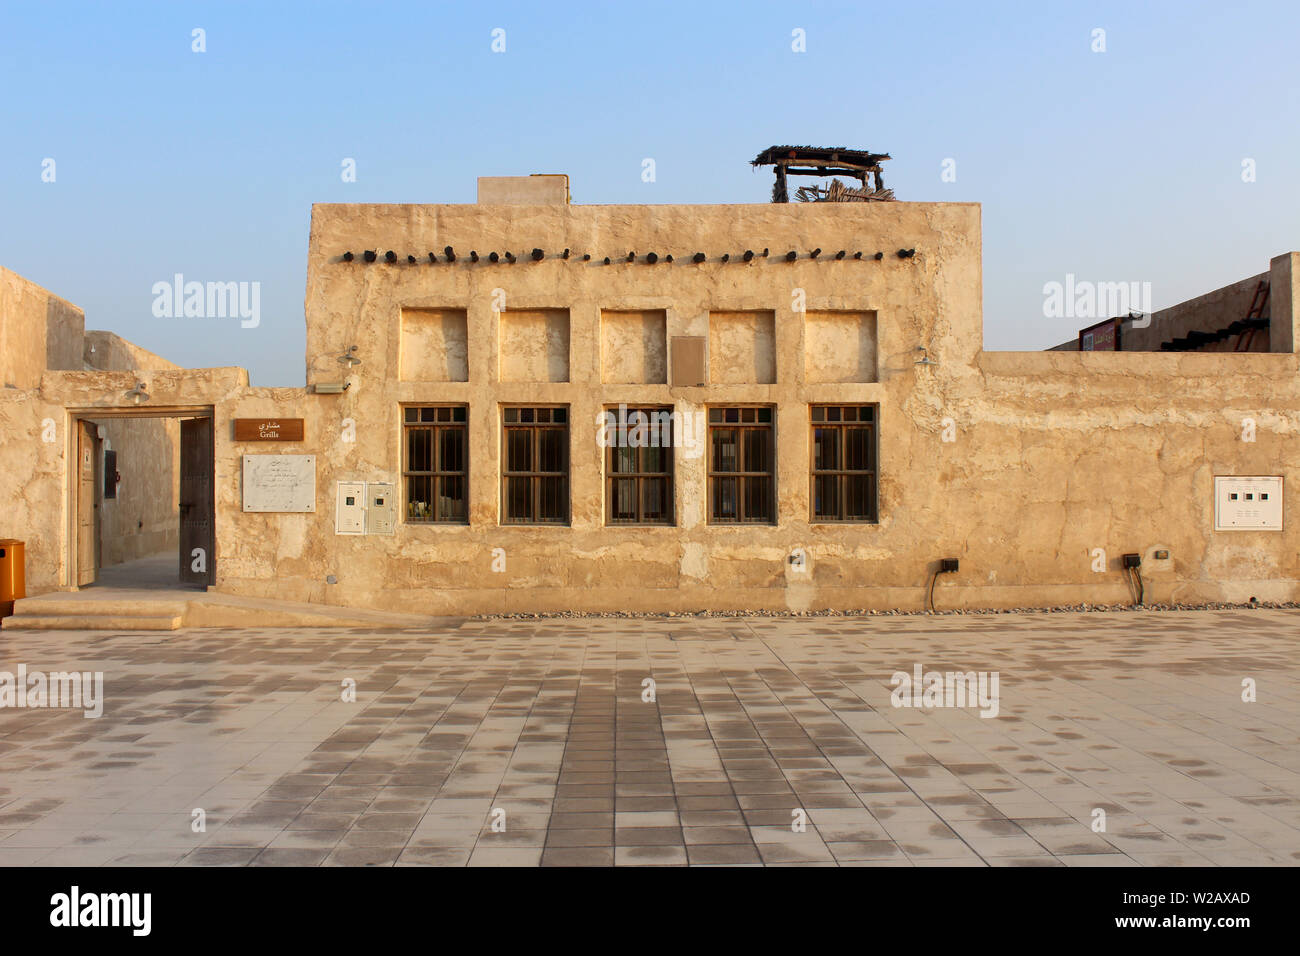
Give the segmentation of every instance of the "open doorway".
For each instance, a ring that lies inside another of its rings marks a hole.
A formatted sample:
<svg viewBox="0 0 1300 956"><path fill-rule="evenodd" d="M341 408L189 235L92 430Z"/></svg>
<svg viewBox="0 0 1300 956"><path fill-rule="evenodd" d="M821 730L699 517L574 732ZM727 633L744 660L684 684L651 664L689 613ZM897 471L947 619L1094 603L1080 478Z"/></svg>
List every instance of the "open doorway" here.
<svg viewBox="0 0 1300 956"><path fill-rule="evenodd" d="M203 588L215 581L214 550L213 418L210 410L149 410L143 413L130 410L97 410L73 413L77 480L70 482L72 526L69 583L81 587L148 589Z"/></svg>

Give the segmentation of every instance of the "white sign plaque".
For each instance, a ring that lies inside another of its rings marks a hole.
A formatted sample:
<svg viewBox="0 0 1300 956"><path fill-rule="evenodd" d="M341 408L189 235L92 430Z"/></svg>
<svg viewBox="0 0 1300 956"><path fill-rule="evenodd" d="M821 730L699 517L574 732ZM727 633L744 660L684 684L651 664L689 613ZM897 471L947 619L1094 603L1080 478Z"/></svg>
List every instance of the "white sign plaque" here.
<svg viewBox="0 0 1300 956"><path fill-rule="evenodd" d="M243 460L243 512L282 512L299 513L315 511L315 455L244 455Z"/></svg>

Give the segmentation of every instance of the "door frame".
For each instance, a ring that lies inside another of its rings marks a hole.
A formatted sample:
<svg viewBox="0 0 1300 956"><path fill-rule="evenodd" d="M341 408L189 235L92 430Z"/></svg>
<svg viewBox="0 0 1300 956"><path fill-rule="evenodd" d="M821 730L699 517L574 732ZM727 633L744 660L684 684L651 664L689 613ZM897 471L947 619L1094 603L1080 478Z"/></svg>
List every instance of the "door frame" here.
<svg viewBox="0 0 1300 956"><path fill-rule="evenodd" d="M78 496L79 470L78 439L81 421L93 422L104 419L157 418L207 418L212 421L213 505L211 517L214 543L216 536L215 500L216 496L215 467L217 434L215 408L211 405L189 406L87 407L70 407L65 410L65 508L66 514L64 559L64 569L61 575L61 587L67 590L78 590L78 546L77 535L79 511ZM215 581L215 555L209 555L209 574ZM97 516L94 525L98 552L100 531Z"/></svg>

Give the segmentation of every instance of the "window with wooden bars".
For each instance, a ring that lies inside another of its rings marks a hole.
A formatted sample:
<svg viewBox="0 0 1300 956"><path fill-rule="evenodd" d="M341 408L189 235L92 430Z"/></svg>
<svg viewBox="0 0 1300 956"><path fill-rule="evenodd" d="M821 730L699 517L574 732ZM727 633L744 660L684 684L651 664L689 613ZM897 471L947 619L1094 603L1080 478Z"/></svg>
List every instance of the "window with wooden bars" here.
<svg viewBox="0 0 1300 956"><path fill-rule="evenodd" d="M709 407L709 522L718 524L775 523L775 483L774 412L771 406L741 407Z"/></svg>
<svg viewBox="0 0 1300 956"><path fill-rule="evenodd" d="M606 517L608 525L673 524L673 464L672 409L663 407L629 408L606 408Z"/></svg>
<svg viewBox="0 0 1300 956"><path fill-rule="evenodd" d="M502 433L501 518L503 524L567 524L569 520L569 439L568 409L564 406L529 407L507 406L502 408Z"/></svg>
<svg viewBox="0 0 1300 956"><path fill-rule="evenodd" d="M812 438L811 445L811 489L812 521L817 522L877 522L877 425L878 407L874 405L811 405L810 410Z"/></svg>
<svg viewBox="0 0 1300 956"><path fill-rule="evenodd" d="M468 523L468 454L467 407L462 405L404 406L403 411L403 479L406 507L406 521L412 523Z"/></svg>

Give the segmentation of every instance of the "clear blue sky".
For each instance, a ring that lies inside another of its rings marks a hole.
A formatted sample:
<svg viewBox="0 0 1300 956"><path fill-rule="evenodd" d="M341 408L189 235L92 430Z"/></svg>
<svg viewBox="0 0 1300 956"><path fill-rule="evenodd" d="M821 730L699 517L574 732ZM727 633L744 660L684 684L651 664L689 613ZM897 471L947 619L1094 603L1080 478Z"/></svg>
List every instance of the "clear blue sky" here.
<svg viewBox="0 0 1300 956"><path fill-rule="evenodd" d="M186 366L243 365L262 386L303 383L303 302L310 207L313 202L474 202L476 175L568 172L579 203L766 202L772 176L747 162L774 142L843 145L891 152L885 179L902 200L983 203L985 338L989 349L1038 349L1071 337L1082 322L1043 318L1043 284L1072 274L1097 281L1150 281L1157 308L1267 269L1268 257L1300 247L1300 12L1295 2L1061 3L671 3L353 3L5 3L0 28L0 263L85 308L88 327L113 330ZM262 325L242 330L236 320L155 319L151 286L179 272L189 279L261 282ZM340 163L355 158L358 182L342 183ZM657 181L641 182L642 158L656 159ZM492 53L492 29L506 30L506 53ZM195 27L206 30L206 53L190 51ZM1245 157L1256 160L1256 182L1241 181ZM1092 52L1094 28L1105 29L1106 53ZM55 159L56 182L41 182L45 158ZM806 53L790 49L795 28L806 32ZM940 180L947 158L956 160L957 182Z"/></svg>

